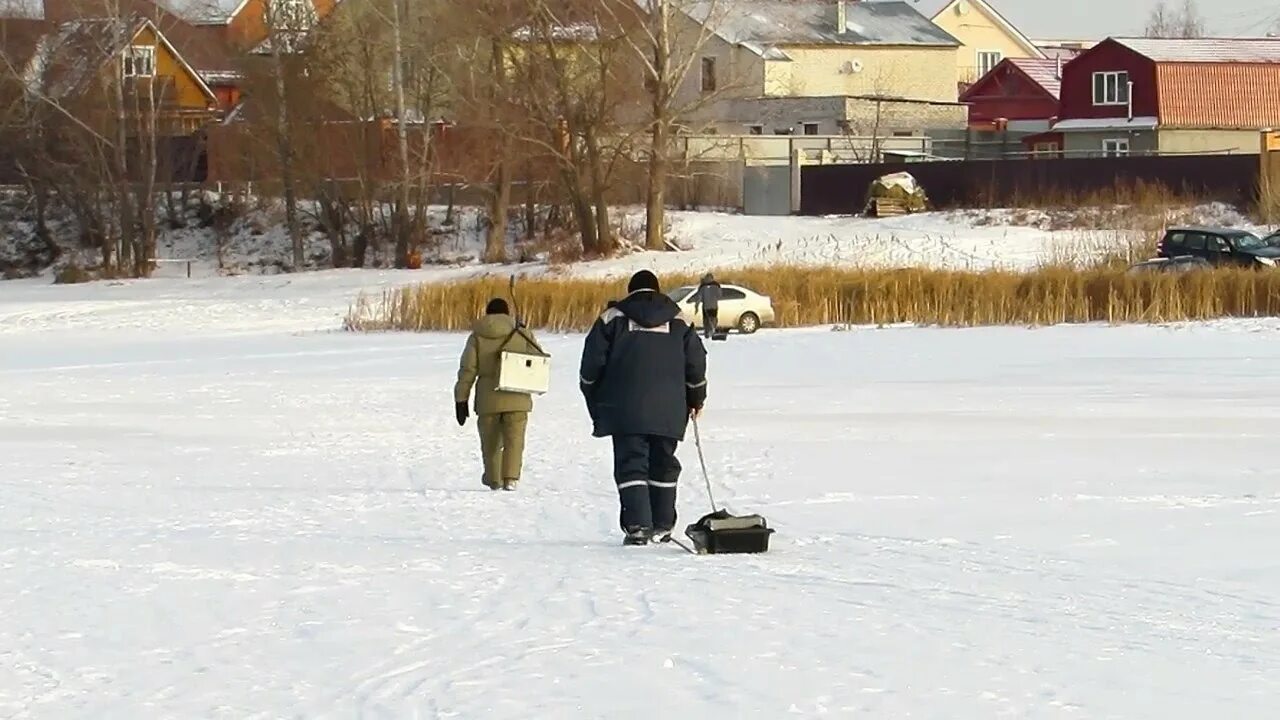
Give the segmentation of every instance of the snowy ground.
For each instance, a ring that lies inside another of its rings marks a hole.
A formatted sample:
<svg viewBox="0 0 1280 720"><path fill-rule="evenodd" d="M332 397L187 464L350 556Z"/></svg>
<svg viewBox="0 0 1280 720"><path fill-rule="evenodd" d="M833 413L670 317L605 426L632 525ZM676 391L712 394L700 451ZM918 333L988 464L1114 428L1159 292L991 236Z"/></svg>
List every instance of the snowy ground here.
<svg viewBox="0 0 1280 720"><path fill-rule="evenodd" d="M0 287L0 718L888 718L1271 718L1280 694L1280 475L1271 444L1280 415L1277 322L1179 327L765 332L711 347L711 397L704 427L715 493L733 510L763 512L778 529L769 555L689 557L670 547L620 548L606 443L590 439L574 381L580 337L546 336L555 358L554 392L537 404L522 491L496 496L480 489L474 429L453 423L450 392L461 336L354 335L332 332L355 284L398 280L390 275L324 273L313 276L58 287L16 281ZM683 445L682 520L693 521L707 506L692 445Z"/></svg>
<svg viewBox="0 0 1280 720"><path fill-rule="evenodd" d="M991 268L1026 269L1045 263L1084 261L1129 247L1153 243L1161 221L1136 217L1121 208L1082 208L1049 212L1033 210L972 210L923 213L899 218L827 217L760 217L721 212L670 211L668 237L685 249L681 252L635 253L612 259L549 268L544 261L518 265L520 272L556 271L591 277L627 275L644 266L662 272L701 273L708 269L728 269L777 263L877 267L927 267L980 270ZM220 240L211 228L200 228L194 209L188 209L185 229L162 226L156 255L167 260L192 260L192 273L196 278L230 274L276 274L290 263L291 250L279 213L256 209L237 219ZM464 269L470 272L511 272L517 265L483 265L479 263L484 227L475 209L461 208L447 231L438 227L445 219L444 207L432 210L436 249L428 254L428 273ZM1265 234L1269 229L1255 225L1227 205L1208 204L1170 210L1167 222L1190 222L1238 227ZM305 252L310 268L331 266L329 242L310 220ZM0 267L6 256L6 247L30 237L28 223L0 221ZM619 208L615 216L627 238L642 237L643 211L638 208ZM164 263L156 275L177 278L187 271L183 263ZM92 265L100 260L94 250L79 253L81 264ZM370 253L369 266L389 265L389 256ZM519 232L513 225L512 257L538 252L513 247ZM74 228L64 223L63 235Z"/></svg>

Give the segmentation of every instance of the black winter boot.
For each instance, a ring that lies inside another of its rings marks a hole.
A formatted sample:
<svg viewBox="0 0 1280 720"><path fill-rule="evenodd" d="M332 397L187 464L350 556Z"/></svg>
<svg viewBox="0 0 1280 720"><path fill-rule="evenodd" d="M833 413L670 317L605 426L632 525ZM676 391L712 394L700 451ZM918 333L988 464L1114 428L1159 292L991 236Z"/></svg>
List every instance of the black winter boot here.
<svg viewBox="0 0 1280 720"><path fill-rule="evenodd" d="M628 527L623 540L623 545L628 546L648 544L651 536L651 529L642 527Z"/></svg>

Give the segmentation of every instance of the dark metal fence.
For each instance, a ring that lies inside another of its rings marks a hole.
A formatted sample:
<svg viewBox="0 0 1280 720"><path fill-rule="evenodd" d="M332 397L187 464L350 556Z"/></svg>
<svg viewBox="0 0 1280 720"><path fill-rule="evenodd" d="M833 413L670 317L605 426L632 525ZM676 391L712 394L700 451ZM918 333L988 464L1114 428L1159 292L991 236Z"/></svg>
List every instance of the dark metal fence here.
<svg viewBox="0 0 1280 720"><path fill-rule="evenodd" d="M1053 159L1019 159L824 165L805 166L801 170L801 215L856 214L864 209L868 187L877 177L894 172L909 172L922 185L933 207L1006 206L1047 202L1140 185L1160 186L1171 192L1204 200L1219 200L1242 206L1257 201L1260 158L1256 155L1198 155Z"/></svg>
<svg viewBox="0 0 1280 720"><path fill-rule="evenodd" d="M100 151L87 156L76 155L85 148L66 147L50 149L47 153L35 152L23 145L25 141L20 134L0 132L0 186L22 186L29 180L27 171L50 178L60 170L65 175L74 175L82 181L106 170L93 163L107 163L109 156ZM126 156L131 173L130 182L141 182L145 176L151 152L155 153L155 181L159 183L202 183L208 177L208 159L203 134L189 136L163 137L156 138L154 148L148 146L144 149L136 137L129 140Z"/></svg>

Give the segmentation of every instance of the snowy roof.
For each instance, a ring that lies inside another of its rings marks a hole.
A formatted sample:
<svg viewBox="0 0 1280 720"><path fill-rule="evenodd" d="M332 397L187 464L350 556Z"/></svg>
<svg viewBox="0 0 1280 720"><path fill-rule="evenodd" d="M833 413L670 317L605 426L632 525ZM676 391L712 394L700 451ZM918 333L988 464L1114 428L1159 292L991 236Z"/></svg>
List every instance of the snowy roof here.
<svg viewBox="0 0 1280 720"><path fill-rule="evenodd" d="M0 0L0 18L11 19L44 19L44 7L43 0Z"/></svg>
<svg viewBox="0 0 1280 720"><path fill-rule="evenodd" d="M45 25L51 29L38 37L27 59L23 63L23 81L29 91L56 100L72 97L87 92L106 64L116 57L145 29L150 28L186 71L195 77L197 84L210 99L215 99L211 91L195 71L176 50L165 36L149 20L135 15L123 18L92 18Z"/></svg>
<svg viewBox="0 0 1280 720"><path fill-rule="evenodd" d="M226 25L248 5L248 0L157 0L171 11L195 25ZM332 4L336 7L342 0L337 0ZM314 2L308 4L314 6Z"/></svg>
<svg viewBox="0 0 1280 720"><path fill-rule="evenodd" d="M230 72L235 70L234 54L225 39L225 28L192 24L173 12L163 0L37 0L43 3L43 16L54 24L94 17L100 18L132 15L150 20L172 45L182 58L200 73L215 72Z"/></svg>
<svg viewBox="0 0 1280 720"><path fill-rule="evenodd" d="M1131 119L1125 117L1107 118L1084 118L1068 119L1059 121L1052 126L1053 131L1065 131L1074 130L1079 131L1098 130L1139 129L1154 129L1158 123L1156 116L1136 116Z"/></svg>
<svg viewBox="0 0 1280 720"><path fill-rule="evenodd" d="M174 13L195 24L226 24L247 4L247 0L159 0Z"/></svg>
<svg viewBox="0 0 1280 720"><path fill-rule="evenodd" d="M599 39L600 29L597 25L587 22L580 22L564 25L557 25L549 28L550 40L557 41L593 42ZM527 42L544 39L545 29L531 26L525 26L515 30L512 34L512 39L518 42Z"/></svg>
<svg viewBox="0 0 1280 720"><path fill-rule="evenodd" d="M29 89L55 100L79 94L86 90L106 61L120 52L148 22L139 18L124 18L83 19L62 23L53 31L40 38L24 72L24 82Z"/></svg>
<svg viewBox="0 0 1280 720"><path fill-rule="evenodd" d="M691 4L684 10L690 17L706 25L725 42L744 47L765 57L774 45L885 45L960 46L960 42L905 2L845 2L845 27L837 28L837 2L810 2L794 3L783 0L738 0L730 4L719 0L703 0Z"/></svg>
<svg viewBox="0 0 1280 720"><path fill-rule="evenodd" d="M1115 42L1156 62L1244 63L1280 63L1280 38L1202 38L1196 39L1110 38Z"/></svg>

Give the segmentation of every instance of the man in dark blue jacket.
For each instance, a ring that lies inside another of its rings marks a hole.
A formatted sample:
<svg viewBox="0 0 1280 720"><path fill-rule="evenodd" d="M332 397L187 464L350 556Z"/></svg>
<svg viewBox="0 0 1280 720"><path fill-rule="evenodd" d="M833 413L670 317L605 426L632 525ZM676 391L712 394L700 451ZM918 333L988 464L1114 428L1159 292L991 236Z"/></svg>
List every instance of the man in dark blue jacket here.
<svg viewBox="0 0 1280 720"><path fill-rule="evenodd" d="M694 296L694 303L695 313L701 308L703 319L703 328L707 339L712 339L718 327L718 305L722 292L721 284L716 281L712 273L708 272L702 278Z"/></svg>
<svg viewBox="0 0 1280 720"><path fill-rule="evenodd" d="M682 468L675 455L678 443L683 440L690 416L700 412L707 394L706 351L697 333L678 317L680 309L669 297L660 293L657 277L647 269L632 276L626 297L604 312L595 322L585 341L580 370L580 386L594 425L593 436L613 438L614 472L621 506L620 523L625 534L624 544L635 545L668 538L676 523L676 486Z"/></svg>

